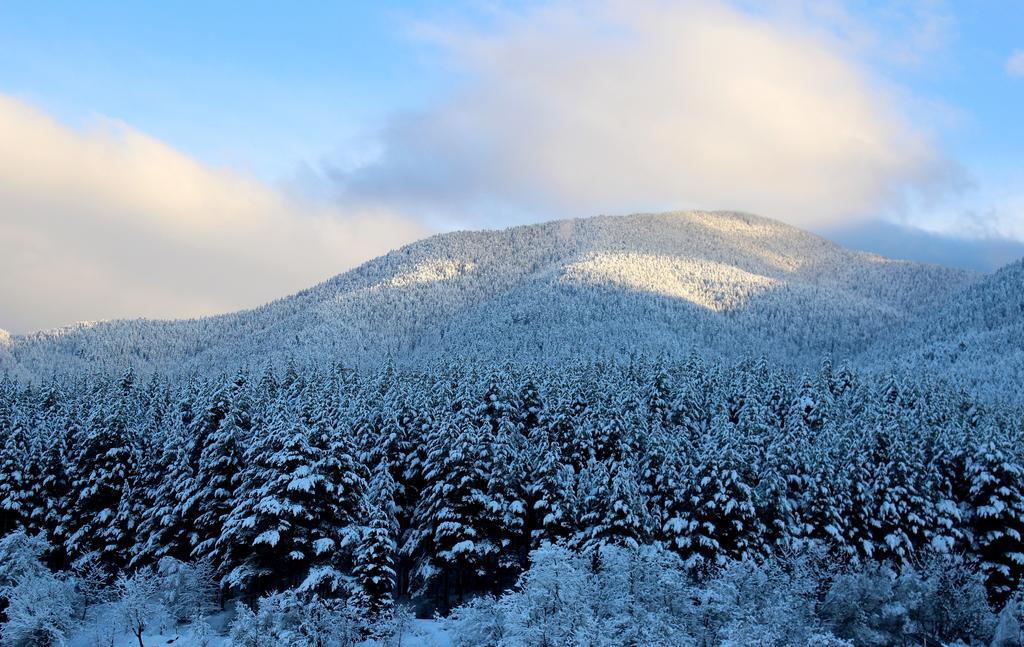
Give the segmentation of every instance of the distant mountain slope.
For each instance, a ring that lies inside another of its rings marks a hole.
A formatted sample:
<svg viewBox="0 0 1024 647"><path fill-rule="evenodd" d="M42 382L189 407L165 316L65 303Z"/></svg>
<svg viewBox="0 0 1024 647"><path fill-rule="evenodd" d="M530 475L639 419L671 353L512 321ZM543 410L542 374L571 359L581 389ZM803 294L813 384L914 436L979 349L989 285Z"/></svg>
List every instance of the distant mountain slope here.
<svg viewBox="0 0 1024 647"><path fill-rule="evenodd" d="M581 355L684 354L693 351L713 355L765 354L789 364L819 361L823 353L853 357L979 279L974 273L853 252L809 233L764 218L734 213L694 212L560 221L505 230L441 234L399 249L305 291L252 310L217 317L179 321L114 321L11 337L6 359L0 351L0 368L37 376L64 371L117 370L129 363L140 369L217 371L281 360L290 355L336 360L353 365L376 361L391 353L398 361L430 360L439 356L552 359Z"/></svg>
<svg viewBox="0 0 1024 647"><path fill-rule="evenodd" d="M10 355L9 350L12 344L11 336L6 330L0 329L0 367L13 365L13 359Z"/></svg>
<svg viewBox="0 0 1024 647"><path fill-rule="evenodd" d="M1024 260L1005 267L964 290L945 302L938 301L935 308L921 317L916 323L871 350L868 354L875 365L881 365L895 358L904 369L932 375L956 377L975 391L996 399L1024 401L1024 279Z"/></svg>

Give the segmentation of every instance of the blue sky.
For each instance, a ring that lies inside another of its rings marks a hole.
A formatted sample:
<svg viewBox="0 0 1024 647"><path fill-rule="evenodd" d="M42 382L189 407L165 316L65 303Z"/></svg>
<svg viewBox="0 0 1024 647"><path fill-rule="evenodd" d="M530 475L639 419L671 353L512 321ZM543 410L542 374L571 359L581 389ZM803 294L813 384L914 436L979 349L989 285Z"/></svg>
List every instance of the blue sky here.
<svg viewBox="0 0 1024 647"><path fill-rule="evenodd" d="M743 209L775 217L866 249L989 270L1024 248L1024 168L1024 65L1010 62L1024 47L1024 4L1015 0L944 1L736 0L608 2L157 3L0 2L0 137L11 138L0 155L0 196L8 260L0 268L0 326L21 330L92 318L202 314L250 305L306 285L431 231L468 227L494 227L563 217L680 208ZM90 277L94 287L80 298L53 298L67 272ZM199 294L183 263L228 277ZM84 241L109 229L126 240L91 257ZM238 231L261 256L242 256L221 240ZM123 281L139 250L150 250L153 268ZM892 243L900 230L907 233L904 247ZM72 158L89 173L62 164Z"/></svg>
<svg viewBox="0 0 1024 647"><path fill-rule="evenodd" d="M264 177L276 179L294 172L295 165L320 158L362 132L385 112L413 108L428 98L442 80L421 62L406 32L414 14L424 9L414 3L390 8L372 3L312 3L297 10L282 10L281 2L244 3L73 3L0 3L0 39L7 54L0 59L0 83L4 92L21 96L67 123L80 124L99 114L121 120L209 163L243 166Z"/></svg>
<svg viewBox="0 0 1024 647"><path fill-rule="evenodd" d="M1019 168L1024 147L1024 127L1020 114L1024 106L1024 80L1008 75L1006 64L1011 55L1024 47L1024 3L1008 1L961 1L951 5L951 14L956 22L950 27L949 45L920 69L892 70L897 79L924 96L931 96L962 112L962 123L946 132L945 138L952 153L969 164L977 164L983 174L985 166Z"/></svg>
<svg viewBox="0 0 1024 647"><path fill-rule="evenodd" d="M148 3L0 2L0 38L6 53L0 60L0 90L25 98L68 124L79 124L98 114L118 118L212 164L241 165L266 178L279 179L292 173L298 165L318 161L373 130L389 114L423 107L453 83L452 72L417 33L417 26L426 20L486 23L491 10L486 4L434 2L301 3L289 8L266 0L246 3L208 2ZM1024 132L1019 114L1024 107L1024 81L1007 75L1005 64L1013 52L1024 50L1024 3L1008 0L961 1L922 3L923 11L950 16L932 49L925 45L917 61L894 61L876 53L864 57L878 72L950 113L932 118L953 120L940 133L951 154L983 172L1019 169ZM897 42L915 27L898 3L877 1L852 3L849 10Z"/></svg>

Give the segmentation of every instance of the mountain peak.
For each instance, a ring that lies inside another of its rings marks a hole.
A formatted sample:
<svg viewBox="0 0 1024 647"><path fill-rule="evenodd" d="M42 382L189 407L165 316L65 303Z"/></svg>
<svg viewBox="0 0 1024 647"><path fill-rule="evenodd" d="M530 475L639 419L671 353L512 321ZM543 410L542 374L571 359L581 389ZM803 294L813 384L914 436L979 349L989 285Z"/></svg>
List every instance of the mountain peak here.
<svg viewBox="0 0 1024 647"><path fill-rule="evenodd" d="M358 365L389 355L406 362L432 361L442 357L515 357L547 362L570 356L703 353L722 356L765 354L783 358L820 358L821 354L856 355L880 335L915 320L921 312L977 280L973 273L901 261L848 250L815 235L770 219L742 213L697 211L565 220L494 231L464 231L436 235L392 252L302 292L249 311L190 321L114 321L13 338L9 350L19 370L40 376L54 370L135 368L203 372L228 370L254 357L276 362L290 356Z"/></svg>

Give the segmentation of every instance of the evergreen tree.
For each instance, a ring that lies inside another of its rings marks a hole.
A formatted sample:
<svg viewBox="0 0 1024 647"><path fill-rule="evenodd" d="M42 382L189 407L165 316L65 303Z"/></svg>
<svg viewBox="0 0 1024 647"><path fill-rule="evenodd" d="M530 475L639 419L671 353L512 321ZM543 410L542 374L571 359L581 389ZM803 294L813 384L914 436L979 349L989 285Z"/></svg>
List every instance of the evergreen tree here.
<svg viewBox="0 0 1024 647"><path fill-rule="evenodd" d="M190 410L195 412L187 429L188 450L185 454L186 468L183 482L178 485L178 506L176 514L187 536L189 553L199 545L210 541L209 528L201 528L198 519L206 511L199 509L202 504L210 505L208 498L217 496L215 488L210 487L210 479L219 480L222 476L218 468L222 459L229 458L210 454L211 440L230 411L230 397L228 385L216 381L203 385L198 401L206 404L202 406L191 405Z"/></svg>
<svg viewBox="0 0 1024 647"><path fill-rule="evenodd" d="M530 465L525 491L528 519L527 527L531 529L530 544L531 551L545 542L558 542L570 536L574 523L571 512L575 506L573 491L575 477L572 468L562 463L560 450L539 426L527 445Z"/></svg>
<svg viewBox="0 0 1024 647"><path fill-rule="evenodd" d="M715 417L713 432L698 449L687 475L679 479L681 491L676 494L665 525L675 551L679 553L688 567L698 571L724 563L728 559L742 559L752 554L751 542L757 532L758 522L752 501L753 491L740 473L730 438L729 424L723 414Z"/></svg>
<svg viewBox="0 0 1024 647"><path fill-rule="evenodd" d="M31 423L19 409L15 407L13 411L7 412L0 424L0 469L0 535L16 529L29 529L37 523L38 490L39 484L35 472L35 461Z"/></svg>
<svg viewBox="0 0 1024 647"><path fill-rule="evenodd" d="M233 508L243 466L243 448L248 441L252 425L245 372L238 372L226 392L216 398L213 411L206 412L204 426L217 424L212 430L199 436L200 449L190 496L184 509L192 512L194 533L191 555L195 559L208 558L219 564L222 556L217 550L216 544L221 534L224 521Z"/></svg>
<svg viewBox="0 0 1024 647"><path fill-rule="evenodd" d="M1024 492L1021 487L1024 471L1006 448L996 442L990 441L983 444L973 456L969 468L971 485L970 498L972 513L970 524L974 550L980 559L991 601L996 608L1000 607L1019 586L1024 568Z"/></svg>
<svg viewBox="0 0 1024 647"><path fill-rule="evenodd" d="M125 516L126 508L121 499L130 487L135 456L128 426L131 413L130 397L134 383L134 373L128 369L115 388L107 389L104 398L87 424L76 460L73 492L77 495L72 503L68 535L65 544L69 557L79 562L94 559L110 569L120 569L128 560L129 547L132 537L126 525L135 521Z"/></svg>
<svg viewBox="0 0 1024 647"><path fill-rule="evenodd" d="M592 463L580 479L582 493L578 496L582 505L577 543L585 551L589 552L597 548L610 545L636 548L649 539L653 521L647 511L634 470L624 463L616 462L609 469L600 463Z"/></svg>
<svg viewBox="0 0 1024 647"><path fill-rule="evenodd" d="M493 571L495 586L499 591L507 584L513 583L521 570L526 567L531 532L527 525L527 506L524 480L528 480L525 440L519 420L516 402L498 402L495 395L494 406L502 411L493 428L484 468L487 472L486 501L486 525L483 530L488 541L496 547L493 564L489 568Z"/></svg>
<svg viewBox="0 0 1024 647"><path fill-rule="evenodd" d="M363 502L363 509L366 525L355 554L354 574L359 585L358 603L372 620L389 615L393 609L396 578L395 564L396 550L395 534L397 530L397 523L393 511L394 484L387 465L382 465L375 474Z"/></svg>
<svg viewBox="0 0 1024 647"><path fill-rule="evenodd" d="M155 439L160 445L153 448L154 456L149 465L151 472L146 495L147 505L141 514L131 566L153 565L166 556L183 561L191 556L191 545L180 512L180 501L184 496L183 488L191 482L192 470L188 462L188 450L187 431L182 429L180 420L168 421L168 428Z"/></svg>
<svg viewBox="0 0 1024 647"><path fill-rule="evenodd" d="M326 464L299 406L302 402L286 394L278 401L273 417L250 444L235 506L225 522L216 549L230 569L223 581L230 588L258 592L298 585L309 591L338 591L343 585L343 571L348 563L343 544L346 530L350 531L354 520L338 503L343 500L341 486L325 468Z"/></svg>
<svg viewBox="0 0 1024 647"><path fill-rule="evenodd" d="M482 462L485 456L480 439L488 433L466 425L461 427L439 426L430 434L427 459L424 467L425 489L416 510L415 534L410 543L420 557L418 575L425 584L433 584L444 609L448 609L452 587L460 604L473 583L472 579L484 575L483 568L496 552L497 548L482 536L481 531L487 511L487 473Z"/></svg>

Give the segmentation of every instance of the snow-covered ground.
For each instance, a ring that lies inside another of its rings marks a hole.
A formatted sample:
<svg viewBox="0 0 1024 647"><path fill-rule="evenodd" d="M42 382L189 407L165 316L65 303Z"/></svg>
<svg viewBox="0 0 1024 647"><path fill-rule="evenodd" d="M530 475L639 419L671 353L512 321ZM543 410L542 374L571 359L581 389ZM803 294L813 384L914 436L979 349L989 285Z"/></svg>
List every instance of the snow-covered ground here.
<svg viewBox="0 0 1024 647"><path fill-rule="evenodd" d="M415 619L412 629L403 635L400 640L394 639L389 643L377 641L365 641L361 647L379 647L390 646L401 647L450 647L453 643L443 621L434 619Z"/></svg>
<svg viewBox="0 0 1024 647"><path fill-rule="evenodd" d="M144 632L142 639L144 647L153 647L169 645L176 647L231 647L231 642L227 634L231 616L231 611L213 615L208 620L213 633L199 637L190 627L182 626L171 629ZM430 619L414 619L412 628L399 638L394 638L389 641L367 640L360 643L358 647L450 647L452 642L442 620ZM139 641L134 635L115 627L94 627L76 635L68 642L68 647L138 647Z"/></svg>

